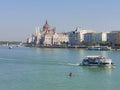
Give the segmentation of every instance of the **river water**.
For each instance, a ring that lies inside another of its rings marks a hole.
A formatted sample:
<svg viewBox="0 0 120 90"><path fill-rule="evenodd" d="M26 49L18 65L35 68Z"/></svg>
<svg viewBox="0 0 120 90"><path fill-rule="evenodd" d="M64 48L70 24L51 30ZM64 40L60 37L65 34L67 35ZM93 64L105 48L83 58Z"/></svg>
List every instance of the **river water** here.
<svg viewBox="0 0 120 90"><path fill-rule="evenodd" d="M15 47L12 49L8 49L8 47L6 47L0 46L0 90L119 90L120 80L120 51L90 51L82 49L63 49L37 48ZM87 56L89 55L102 55L108 58L112 59L116 66L113 68L94 67L90 67L78 66L78 65L86 55ZM70 72L72 72L72 77L68 77Z"/></svg>

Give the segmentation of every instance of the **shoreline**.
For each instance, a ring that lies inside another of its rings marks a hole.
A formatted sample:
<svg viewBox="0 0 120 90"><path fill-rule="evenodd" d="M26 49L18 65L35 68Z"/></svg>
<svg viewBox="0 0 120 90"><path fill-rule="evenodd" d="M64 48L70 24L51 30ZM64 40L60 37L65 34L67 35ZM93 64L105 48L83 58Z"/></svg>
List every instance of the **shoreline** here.
<svg viewBox="0 0 120 90"><path fill-rule="evenodd" d="M84 46L24 46L26 47L30 47L43 48L75 48L86 49L88 47Z"/></svg>
<svg viewBox="0 0 120 90"><path fill-rule="evenodd" d="M36 48L60 48L63 49L61 48L65 49L63 48L73 49L71 48L76 49L74 48L81 49L87 49L89 47L87 46L38 46L40 45L37 46L25 45L25 47ZM113 47L112 46L110 50L115 50L116 51L120 50L120 48ZM96 50L99 51L104 51L102 50ZM109 50L104 50L107 51ZM91 49L91 51L92 51L92 50Z"/></svg>

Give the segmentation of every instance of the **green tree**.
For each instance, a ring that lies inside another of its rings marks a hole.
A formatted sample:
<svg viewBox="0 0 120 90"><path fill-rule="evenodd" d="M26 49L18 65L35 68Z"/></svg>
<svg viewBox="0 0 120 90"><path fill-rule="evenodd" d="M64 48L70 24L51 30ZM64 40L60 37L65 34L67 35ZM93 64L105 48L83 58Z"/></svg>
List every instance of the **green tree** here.
<svg viewBox="0 0 120 90"><path fill-rule="evenodd" d="M114 44L116 45L114 46L120 46L120 42L118 42Z"/></svg>
<svg viewBox="0 0 120 90"><path fill-rule="evenodd" d="M101 41L100 46L108 46L110 45L106 42L102 42Z"/></svg>

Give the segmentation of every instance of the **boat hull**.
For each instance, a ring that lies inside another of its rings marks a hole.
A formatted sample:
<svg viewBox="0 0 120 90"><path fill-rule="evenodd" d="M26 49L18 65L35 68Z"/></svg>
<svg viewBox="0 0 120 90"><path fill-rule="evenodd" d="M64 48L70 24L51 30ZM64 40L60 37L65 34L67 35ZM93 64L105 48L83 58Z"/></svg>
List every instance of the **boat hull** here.
<svg viewBox="0 0 120 90"><path fill-rule="evenodd" d="M96 66L107 67L116 66L113 64L84 64L80 63L79 66Z"/></svg>

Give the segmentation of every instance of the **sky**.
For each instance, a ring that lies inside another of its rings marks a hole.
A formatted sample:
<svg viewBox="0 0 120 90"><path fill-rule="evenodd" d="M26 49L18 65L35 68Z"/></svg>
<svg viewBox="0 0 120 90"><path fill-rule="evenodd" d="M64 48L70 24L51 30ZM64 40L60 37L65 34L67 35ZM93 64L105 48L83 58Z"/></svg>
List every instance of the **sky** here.
<svg viewBox="0 0 120 90"><path fill-rule="evenodd" d="M29 36L30 38L30 36L35 33L35 27L38 26L42 29L42 28L46 21L47 19L49 26L50 24L51 28L56 28L56 31L59 32L68 32L72 31L76 29L76 27L80 27L81 29L94 30L99 32L114 31L120 31L120 0L0 0L0 41L21 41L25 42Z"/></svg>

